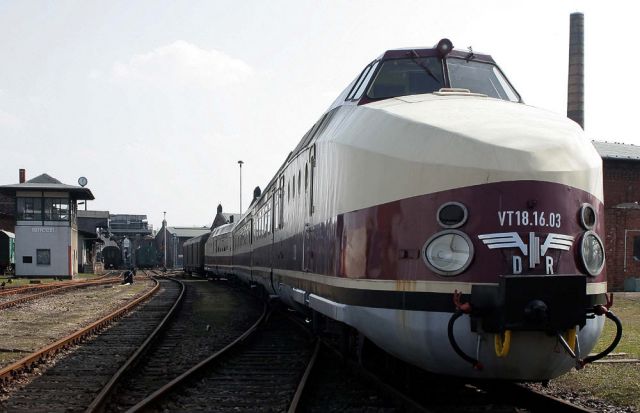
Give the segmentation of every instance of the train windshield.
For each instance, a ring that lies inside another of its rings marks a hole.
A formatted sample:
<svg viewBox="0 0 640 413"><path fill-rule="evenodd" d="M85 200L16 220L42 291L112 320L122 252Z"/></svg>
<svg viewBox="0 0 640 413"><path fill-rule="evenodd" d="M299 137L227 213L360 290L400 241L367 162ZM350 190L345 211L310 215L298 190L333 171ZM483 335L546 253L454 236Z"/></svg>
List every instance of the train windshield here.
<svg viewBox="0 0 640 413"><path fill-rule="evenodd" d="M472 60L453 58L447 58L447 63L449 78L451 87L467 89L474 93L479 93L496 98L516 102L520 100L517 92L513 89L497 67L493 64L480 62Z"/></svg>
<svg viewBox="0 0 640 413"><path fill-rule="evenodd" d="M436 57L429 57L425 58L413 58L386 60L382 64L375 78L367 92L368 97L374 99L381 99L399 96L418 94L431 93L437 91L445 86L441 60Z"/></svg>
<svg viewBox="0 0 640 413"><path fill-rule="evenodd" d="M491 97L514 102L519 102L521 98L494 64L458 58L447 58L445 62L448 71L449 81L447 86L444 75L442 61L439 57L413 57L411 58L391 59L382 62L379 69L367 91L366 96L371 99L384 99L393 97L437 92L440 88L450 87L467 89L474 93L484 94Z"/></svg>

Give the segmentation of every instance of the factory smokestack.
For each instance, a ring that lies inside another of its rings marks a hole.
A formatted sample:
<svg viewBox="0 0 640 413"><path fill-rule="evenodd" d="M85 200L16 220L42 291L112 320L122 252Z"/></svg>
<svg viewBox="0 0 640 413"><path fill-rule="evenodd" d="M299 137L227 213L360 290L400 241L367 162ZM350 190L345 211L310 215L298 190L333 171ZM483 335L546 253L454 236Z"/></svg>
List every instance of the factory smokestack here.
<svg viewBox="0 0 640 413"><path fill-rule="evenodd" d="M19 183L25 183L26 179L26 170L24 169L19 169Z"/></svg>
<svg viewBox="0 0 640 413"><path fill-rule="evenodd" d="M568 73L567 117L573 120L577 123L584 129L584 13L571 13L570 18L569 64Z"/></svg>

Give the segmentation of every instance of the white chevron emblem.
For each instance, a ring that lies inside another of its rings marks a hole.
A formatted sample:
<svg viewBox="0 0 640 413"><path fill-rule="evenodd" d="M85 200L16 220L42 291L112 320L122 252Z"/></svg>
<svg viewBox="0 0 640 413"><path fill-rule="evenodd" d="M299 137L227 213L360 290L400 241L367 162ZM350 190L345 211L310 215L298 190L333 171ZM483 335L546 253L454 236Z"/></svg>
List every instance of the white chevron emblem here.
<svg viewBox="0 0 640 413"><path fill-rule="evenodd" d="M490 249L519 248L523 255L529 257L529 268L533 268L541 262L541 258L551 249L565 250L566 251L570 249L574 240L573 236L552 233L548 234L543 244L540 244L540 237L537 237L534 232L530 232L528 245L524 242L519 234L515 232L510 232L506 233L495 233L478 235L478 237ZM514 274L517 268L515 258L514 261Z"/></svg>

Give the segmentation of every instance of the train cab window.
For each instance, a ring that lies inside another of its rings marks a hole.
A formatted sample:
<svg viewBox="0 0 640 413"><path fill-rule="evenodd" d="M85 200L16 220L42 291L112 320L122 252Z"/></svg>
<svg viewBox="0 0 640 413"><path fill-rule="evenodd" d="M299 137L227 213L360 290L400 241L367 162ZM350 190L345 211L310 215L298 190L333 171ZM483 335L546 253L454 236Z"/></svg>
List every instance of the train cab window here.
<svg viewBox="0 0 640 413"><path fill-rule="evenodd" d="M371 78L375 72L379 62L377 61L372 63L367 66L358 80L355 85L350 95L346 100L355 100L360 99L370 81Z"/></svg>
<svg viewBox="0 0 640 413"><path fill-rule="evenodd" d="M392 59L383 62L375 78L367 92L368 97L374 99L379 99L418 94L432 93L444 87L445 83L441 59L437 57L410 57L412 58Z"/></svg>
<svg viewBox="0 0 640 413"><path fill-rule="evenodd" d="M496 66L492 64L472 60L453 58L449 58L447 62L451 87L469 89L471 92L484 94L491 97L514 102L519 102L520 98L516 91L513 89L507 80Z"/></svg>

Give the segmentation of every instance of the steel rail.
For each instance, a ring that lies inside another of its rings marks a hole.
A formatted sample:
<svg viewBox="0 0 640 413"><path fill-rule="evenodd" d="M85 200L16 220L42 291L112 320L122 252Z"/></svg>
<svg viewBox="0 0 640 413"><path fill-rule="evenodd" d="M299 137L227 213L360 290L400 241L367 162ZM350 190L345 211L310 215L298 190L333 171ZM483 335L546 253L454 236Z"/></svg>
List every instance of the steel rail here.
<svg viewBox="0 0 640 413"><path fill-rule="evenodd" d="M128 359L112 377L90 404L85 411L88 412L102 411L104 404L107 400L116 384L121 380L126 372L140 359L142 355L150 346L150 345L167 326L169 321L176 313L179 306L182 302L185 294L186 288L184 283L178 280L169 279L181 285L181 291L176 301L160 323L132 355Z"/></svg>
<svg viewBox="0 0 640 413"><path fill-rule="evenodd" d="M258 320L240 336L220 350L200 362L168 383L163 386L128 410L129 413L141 411L147 408L152 404L193 375L205 368L210 364L218 360L224 355L228 354L229 352L255 332L260 324L267 319L268 313L268 307L265 302L262 314Z"/></svg>
<svg viewBox="0 0 640 413"><path fill-rule="evenodd" d="M288 413L294 413L297 411L299 403L307 383L309 377L317 359L320 349L321 344L319 340L316 340L316 344L312 355L297 388L295 393L289 406Z"/></svg>
<svg viewBox="0 0 640 413"><path fill-rule="evenodd" d="M88 282L92 282L106 278L109 275L104 275L90 280L72 280L64 281L56 283L50 283L30 285L15 287L4 288L3 290L0 290L0 296L5 296L26 293L32 291L42 290L46 290L58 288L64 286L71 285Z"/></svg>
<svg viewBox="0 0 640 413"><path fill-rule="evenodd" d="M70 284L70 285L57 286L38 293L25 296L12 300L0 303L0 310L6 309L22 303L30 301L71 289L78 288L82 288L97 285L103 285L116 283L121 280L118 278L115 277L105 280Z"/></svg>
<svg viewBox="0 0 640 413"><path fill-rule="evenodd" d="M61 339L43 348L0 370L0 383L5 383L20 372L32 367L49 355L55 354L61 349L67 346L78 343L83 338L100 330L105 327L110 323L122 317L129 311L150 297L158 291L159 287L159 282L154 280L155 286L148 292L119 309L68 336Z"/></svg>
<svg viewBox="0 0 640 413"><path fill-rule="evenodd" d="M23 293L28 291L46 289L55 288L61 286L77 283L96 281L102 280L108 277L113 275L117 271L109 271L101 275L94 278L84 280L76 279L70 279L62 281L55 283L33 284L11 287L6 287L0 290L0 296Z"/></svg>

